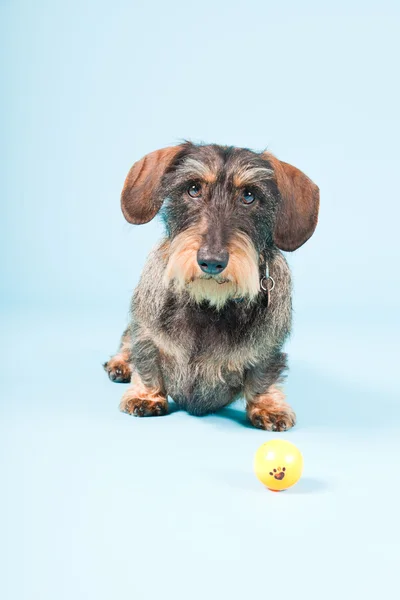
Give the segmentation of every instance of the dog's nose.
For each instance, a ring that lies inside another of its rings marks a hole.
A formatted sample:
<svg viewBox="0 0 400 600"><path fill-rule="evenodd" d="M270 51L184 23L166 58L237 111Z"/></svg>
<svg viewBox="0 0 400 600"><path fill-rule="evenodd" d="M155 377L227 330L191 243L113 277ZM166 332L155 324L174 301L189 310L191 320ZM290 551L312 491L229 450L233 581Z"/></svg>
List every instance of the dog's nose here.
<svg viewBox="0 0 400 600"><path fill-rule="evenodd" d="M199 249L197 256L197 261L202 271L208 274L214 275L222 272L226 267L228 263L229 259L229 254L226 250L222 250L218 252L210 251L208 247L203 247Z"/></svg>

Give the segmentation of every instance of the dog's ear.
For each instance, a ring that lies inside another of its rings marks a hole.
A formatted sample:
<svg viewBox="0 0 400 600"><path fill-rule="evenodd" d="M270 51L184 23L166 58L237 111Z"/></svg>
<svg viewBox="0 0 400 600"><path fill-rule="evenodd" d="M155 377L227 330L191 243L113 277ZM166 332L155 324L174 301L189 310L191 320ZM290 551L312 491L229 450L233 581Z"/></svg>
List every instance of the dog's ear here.
<svg viewBox="0 0 400 600"><path fill-rule="evenodd" d="M303 172L289 164L281 161L269 153L263 154L271 164L274 171L277 185L281 200L277 213L274 234L274 242L282 251L294 251L306 242L312 235L317 225L319 206L319 189Z"/></svg>
<svg viewBox="0 0 400 600"><path fill-rule="evenodd" d="M163 198L157 193L161 179L175 157L181 150L183 146L173 146L154 151L146 155L132 166L126 178L121 196L121 206L124 216L128 222L135 224L141 224L149 222L157 213L161 206Z"/></svg>

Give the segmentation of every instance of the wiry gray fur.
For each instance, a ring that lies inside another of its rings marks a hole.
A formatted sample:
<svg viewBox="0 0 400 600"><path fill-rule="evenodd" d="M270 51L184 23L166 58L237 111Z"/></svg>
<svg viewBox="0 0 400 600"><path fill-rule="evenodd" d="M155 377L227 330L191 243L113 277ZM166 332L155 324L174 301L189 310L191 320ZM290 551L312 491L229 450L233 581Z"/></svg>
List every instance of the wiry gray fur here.
<svg viewBox="0 0 400 600"><path fill-rule="evenodd" d="M141 279L132 300L131 313L132 354L134 358L134 368L138 369L144 383L152 387L159 383L178 405L193 414L199 415L217 410L242 395L247 387L251 396L263 392L279 379L285 366L285 356L280 351L290 331L291 323L291 278L287 262L278 250L273 253L269 261L270 275L276 280L269 307L265 309L265 298L260 290L260 297L250 305L246 302L231 302L221 311L196 304L185 290L177 295L171 287L165 288L161 285L165 268L161 242L151 253L145 265ZM238 326L232 330L233 322Z"/></svg>
<svg viewBox="0 0 400 600"><path fill-rule="evenodd" d="M129 364L128 376L132 372L134 385L122 408L132 414L161 414L166 411L165 396L169 395L180 406L196 416L216 411L241 396L246 396L248 407L260 398L265 412L262 423L257 415L251 420L258 427L283 429L294 424L294 414L281 398L268 397L268 392L281 378L286 366L286 356L281 350L291 328L291 278L288 264L274 242L274 229L281 196L268 158L248 150L215 146L195 146L189 143L183 145L172 164L168 166L153 193L154 207L163 205L162 214L166 229L166 237L154 249L149 256L131 303L131 319L119 352L105 367L111 378L117 381L127 381L124 365ZM165 277L171 245L180 234L195 230L208 248L236 248L229 243L241 237L249 242L249 252L254 254L253 274L259 271L259 279L263 278L266 261L275 284L268 303L266 294L262 290L241 298L230 297L219 306L197 298L184 286L176 286L173 279ZM204 177L203 199L199 201L188 197L188 184ZM250 207L239 201L249 182L258 200ZM275 410L275 417L268 421L268 410Z"/></svg>

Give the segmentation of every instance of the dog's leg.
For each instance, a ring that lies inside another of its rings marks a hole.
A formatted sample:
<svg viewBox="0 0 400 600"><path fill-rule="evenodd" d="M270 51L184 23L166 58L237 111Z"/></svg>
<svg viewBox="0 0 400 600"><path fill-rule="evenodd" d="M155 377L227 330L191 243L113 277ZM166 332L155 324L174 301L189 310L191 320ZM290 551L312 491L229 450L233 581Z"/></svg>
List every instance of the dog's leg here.
<svg viewBox="0 0 400 600"><path fill-rule="evenodd" d="M158 350L152 342L148 340L141 340L140 337L134 346L135 363L130 386L122 397L120 405L120 410L125 413L140 417L149 416L160 416L168 413L168 406L167 395L165 389L159 364L159 355Z"/></svg>
<svg viewBox="0 0 400 600"><path fill-rule="evenodd" d="M246 401L246 407L248 418L253 425L258 428L273 431L284 431L294 426L296 419L295 413L285 401L285 397L283 392L276 384L281 380L282 374L286 367L286 355L280 352L273 360L264 365L259 365L249 370L246 376L244 390Z"/></svg>
<svg viewBox="0 0 400 600"><path fill-rule="evenodd" d="M145 416L160 416L168 413L168 403L165 395L161 389L156 387L148 387L142 380L139 374L136 371L132 376L131 384L121 399L120 408L121 411L134 416L144 417Z"/></svg>
<svg viewBox="0 0 400 600"><path fill-rule="evenodd" d="M112 381L119 383L130 383L132 372L132 359L131 336L130 330L128 327L124 332L121 339L119 348L117 353L113 356L107 362L103 364L103 367Z"/></svg>

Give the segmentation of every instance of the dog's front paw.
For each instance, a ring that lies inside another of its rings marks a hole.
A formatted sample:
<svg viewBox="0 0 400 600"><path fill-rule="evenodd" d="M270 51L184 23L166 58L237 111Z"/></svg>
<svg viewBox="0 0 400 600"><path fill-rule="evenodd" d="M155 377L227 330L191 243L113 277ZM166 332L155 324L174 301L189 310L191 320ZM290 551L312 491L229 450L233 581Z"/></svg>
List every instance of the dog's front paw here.
<svg viewBox="0 0 400 600"><path fill-rule="evenodd" d="M296 421L296 416L293 410L288 405L284 405L279 408L274 408L274 409L263 407L254 407L247 413L250 421L254 427L270 431L286 431L295 425Z"/></svg>
<svg viewBox="0 0 400 600"><path fill-rule="evenodd" d="M119 383L129 383L131 379L132 372L132 368L130 364L126 361L122 355L116 355L107 362L103 364L103 368L107 373L111 381Z"/></svg>
<svg viewBox="0 0 400 600"><path fill-rule="evenodd" d="M135 416L141 417L154 416L160 416L165 415L168 411L168 403L165 397L160 396L153 398L139 398L134 396L129 390L122 398L120 405L120 410L125 413Z"/></svg>

